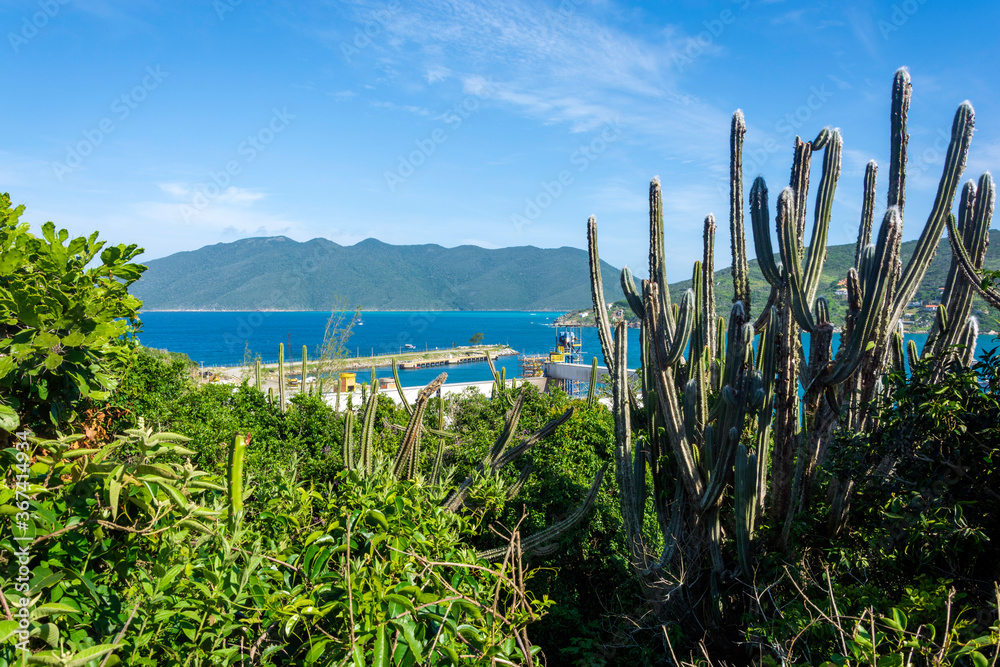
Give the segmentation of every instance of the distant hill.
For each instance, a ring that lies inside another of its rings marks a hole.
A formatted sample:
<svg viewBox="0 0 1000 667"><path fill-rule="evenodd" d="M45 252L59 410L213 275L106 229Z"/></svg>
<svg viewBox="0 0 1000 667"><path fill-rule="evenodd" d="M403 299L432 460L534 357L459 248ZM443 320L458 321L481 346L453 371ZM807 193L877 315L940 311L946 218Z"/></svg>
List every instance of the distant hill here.
<svg viewBox="0 0 1000 667"><path fill-rule="evenodd" d="M838 282L846 278L847 272L854 262L855 244L828 246L826 259L817 295L826 297L830 307L831 322L838 327L842 325L846 309L846 299L837 295ZM952 253L948 239L943 237L929 269L914 297L914 301L933 304L938 302L949 272ZM749 261L749 276L751 288L752 315L759 315L771 291L755 259ZM715 271L716 284L715 291L718 315L728 318L733 296L731 267ZM925 308L912 308L903 316L913 323L906 327L908 331L926 330L932 323L935 311ZM972 310L980 317L980 330L985 331L998 328L996 314L977 296ZM990 244L993 249L987 249L985 268L1000 271L1000 252L996 249L1000 241L1000 230L990 229ZM691 288L691 279L670 284L672 301L677 302L685 290ZM916 246L915 240L901 244L901 256L904 269ZM592 308L588 307L568 314L563 321L588 324L587 316L581 317L581 312L590 312Z"/></svg>
<svg viewBox="0 0 1000 667"><path fill-rule="evenodd" d="M826 297L830 306L831 321L836 326L843 324L846 308L846 299L837 297L838 282L846 277L848 269L853 266L856 244L829 246L817 295ZM913 299L926 303L939 301L942 287L946 284L952 253L949 241L945 236L939 243L938 250ZM756 260L750 260L749 267L751 290L752 312L756 316L767 300L770 289L759 268ZM727 318L733 295L731 267L716 271L716 298L718 314ZM990 229L990 247L986 254L985 268L995 270L1000 269L1000 252L996 249L1000 241L1000 230ZM914 240L901 244L900 253L904 270L918 242ZM670 286L675 293L691 287L690 279ZM988 313L987 305L977 297L973 308ZM929 325L932 313L921 313L923 325ZM775 254L775 262L779 261Z"/></svg>
<svg viewBox="0 0 1000 667"><path fill-rule="evenodd" d="M336 303L368 310L568 310L587 306L590 301L587 252L574 248L542 249L530 246L490 249L467 245L451 248L430 244L397 247L371 238L348 247L320 238L302 243L280 236L218 244L145 262L149 269L130 291L144 302L144 310L329 310ZM618 281L619 270L603 262L602 269L609 302L623 298Z"/></svg>

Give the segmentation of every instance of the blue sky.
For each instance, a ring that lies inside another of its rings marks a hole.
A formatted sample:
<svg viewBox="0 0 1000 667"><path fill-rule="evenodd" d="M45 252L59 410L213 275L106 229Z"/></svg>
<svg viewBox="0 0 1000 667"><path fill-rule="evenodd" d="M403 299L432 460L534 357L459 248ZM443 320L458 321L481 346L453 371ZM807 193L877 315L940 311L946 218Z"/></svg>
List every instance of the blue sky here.
<svg viewBox="0 0 1000 667"><path fill-rule="evenodd" d="M794 135L810 139L825 125L841 127L845 140L844 167L837 193L830 243L855 241L865 163L889 161L889 92L895 68L908 65L913 79L906 240L919 235L941 171L944 141L958 103L969 98L977 113L967 178L1000 165L999 3L930 0L817 2L766 1L636 3L601 0L487 0L303 2L255 0L5 0L0 7L0 56L7 92L1 108L0 188L28 207L25 219L37 226L49 219L79 235L98 229L105 239L142 245L148 259L246 237L282 234L301 241L322 236L347 246L368 237L399 244L585 246L585 219L597 215L603 259L645 275L649 178L660 175L665 192L670 279L684 278L700 254L702 219L711 211L719 218L718 266L728 263L728 137L731 113L740 107L747 116L745 179L764 174L773 195L787 182ZM888 173L881 170L879 198L884 205Z"/></svg>

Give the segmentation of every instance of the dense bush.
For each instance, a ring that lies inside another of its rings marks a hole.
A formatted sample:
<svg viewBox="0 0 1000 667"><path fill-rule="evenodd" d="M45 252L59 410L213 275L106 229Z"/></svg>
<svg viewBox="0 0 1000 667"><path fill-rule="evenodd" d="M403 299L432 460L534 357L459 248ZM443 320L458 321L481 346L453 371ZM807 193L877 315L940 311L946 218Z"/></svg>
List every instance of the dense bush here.
<svg viewBox="0 0 1000 667"><path fill-rule="evenodd" d="M595 505L584 522L560 537L558 550L550 556L537 558L532 561L543 568L532 587L536 594L546 594L556 602L549 614L532 628L532 637L542 646L550 664L613 664L630 656L642 656L622 616L635 614L639 593L628 571L627 552L619 528L621 519L614 477L606 475ZM513 485L521 469L530 464L533 471L521 491L501 507L492 509L485 518L501 532L517 526L527 536L566 517L581 503L596 472L612 458L614 424L610 410L599 404L589 408L585 401L574 400L560 390L542 394L529 385L518 433L522 438L572 406L575 413L556 433L533 446L525 457L500 473L505 486ZM476 466L493 444L504 423L505 405L473 390L462 395L453 406L453 430L460 434L460 441L448 458L459 480ZM485 531L477 542L483 547L493 546L499 538Z"/></svg>
<svg viewBox="0 0 1000 667"><path fill-rule="evenodd" d="M997 611L1000 571L1000 358L991 352L971 369L954 363L940 378L935 377L933 360L924 359L908 374L892 374L879 410L879 428L869 433L839 433L825 468L841 478L852 477L857 482L846 530L831 539L815 513L800 518L795 551L762 564L758 573L773 602L757 608L747 638L773 656L791 650L815 663L827 657L837 664L908 664L985 664L986 646L1000 642Z"/></svg>
<svg viewBox="0 0 1000 667"><path fill-rule="evenodd" d="M32 537L23 588L10 561L21 547L8 537L3 540L3 588L14 606L30 585L30 618L22 634L16 620L0 621L0 665L20 664L19 646L33 651L32 663L83 667L112 652L108 665L241 665L246 657L260 665L332 664L352 660L357 664L479 664L494 657L520 661L531 648L523 631L549 604L526 593L521 583L527 575L516 561L495 565L477 559L465 542L477 525L475 517L444 511L438 490L415 482L400 482L382 473L363 478L341 471L322 492L286 476L270 497L258 501L264 512L244 519L224 493L220 478L203 475L189 465L160 463L162 456L192 454L173 435L131 430L127 438L94 450L70 450L72 438L4 450L5 462L27 479L25 495L7 488L0 493L3 513L18 514L23 533ZM114 449L127 444L139 453L129 463L117 463Z"/></svg>

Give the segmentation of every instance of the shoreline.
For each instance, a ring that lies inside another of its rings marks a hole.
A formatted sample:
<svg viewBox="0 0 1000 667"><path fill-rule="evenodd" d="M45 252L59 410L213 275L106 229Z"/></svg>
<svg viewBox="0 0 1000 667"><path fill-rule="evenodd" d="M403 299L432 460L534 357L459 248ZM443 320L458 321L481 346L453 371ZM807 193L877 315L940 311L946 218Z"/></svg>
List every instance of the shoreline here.
<svg viewBox="0 0 1000 667"><path fill-rule="evenodd" d="M360 309L360 314L373 313L480 313L484 312L497 313L530 313L563 314L571 311L559 310L541 310L537 309L515 310L506 309L448 310L431 309L399 310ZM318 310L288 310L266 309L243 310L205 309L143 309L139 311L140 318L143 313L259 313L263 312L272 313L351 313L351 310L336 311Z"/></svg>

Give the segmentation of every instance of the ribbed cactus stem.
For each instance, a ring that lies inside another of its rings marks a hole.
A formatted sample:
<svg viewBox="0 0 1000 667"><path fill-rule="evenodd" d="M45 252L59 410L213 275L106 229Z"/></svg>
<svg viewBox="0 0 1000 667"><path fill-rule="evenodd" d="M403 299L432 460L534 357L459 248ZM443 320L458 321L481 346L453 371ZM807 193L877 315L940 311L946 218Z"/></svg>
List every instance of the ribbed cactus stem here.
<svg viewBox="0 0 1000 667"><path fill-rule="evenodd" d="M960 201L957 231L963 252L953 253L953 258L942 296L941 306L946 310L947 320L953 324L949 327L934 327L930 333L923 349L924 353L937 357L946 353L949 348L962 343L966 334L967 324L972 311L973 297L977 289L978 275L974 273L972 281L962 265L963 258L969 260L977 273L982 268L989 239L989 229L992 219L995 196L995 188L991 177L988 173L982 176L978 188L971 180L965 185ZM944 364L939 364L937 373L944 373ZM949 226L949 237L953 233Z"/></svg>
<svg viewBox="0 0 1000 667"><path fill-rule="evenodd" d="M900 68L895 74L892 91L891 116L891 135L890 176L887 200L887 207L897 207L902 219L905 200L905 168L907 157L907 146L908 142L907 123L908 113L912 91L909 72L904 68Z"/></svg>
<svg viewBox="0 0 1000 667"><path fill-rule="evenodd" d="M302 345L301 372L300 393L306 393L307 367L307 345Z"/></svg>
<svg viewBox="0 0 1000 667"><path fill-rule="evenodd" d="M898 285L890 324L899 319L906 306L910 302L932 261L948 218L966 162L974 125L974 111L971 104L967 101L961 104L956 112L952 128L951 139L946 155L944 167L931 213Z"/></svg>
<svg viewBox="0 0 1000 667"><path fill-rule="evenodd" d="M354 455L354 423L355 419L353 411L347 410L344 414L343 454L344 467L348 470L352 470L355 468Z"/></svg>
<svg viewBox="0 0 1000 667"><path fill-rule="evenodd" d="M285 412L285 383L284 360L284 343L279 343L278 377L279 385L279 408L282 413Z"/></svg>
<svg viewBox="0 0 1000 667"><path fill-rule="evenodd" d="M590 261L590 279L592 299L594 306L594 316L606 368L611 368L613 362L613 344L610 326L604 294L601 261L598 254L597 225L595 216L591 216L588 220L588 245Z"/></svg>
<svg viewBox="0 0 1000 667"><path fill-rule="evenodd" d="M641 319L644 315L643 299L636 286L630 269L627 266L622 270L620 279L623 292L630 307L634 314Z"/></svg>
<svg viewBox="0 0 1000 667"><path fill-rule="evenodd" d="M255 360L255 386L258 391L262 390L261 389L261 361L259 358Z"/></svg>
<svg viewBox="0 0 1000 667"><path fill-rule="evenodd" d="M431 477L431 484L436 485L441 483L441 477L445 446L445 438L439 437L437 441L437 447ZM441 395L440 387L437 391L438 415L437 427L439 431L444 430L444 401Z"/></svg>
<svg viewBox="0 0 1000 667"><path fill-rule="evenodd" d="M249 436L236 435L229 453L228 470L228 498L230 527L234 528L243 512L243 475L245 451Z"/></svg>
<svg viewBox="0 0 1000 667"><path fill-rule="evenodd" d="M714 286L715 282L714 267L714 253L716 225L714 216L710 214L704 219L703 246L702 301L699 306L704 315L705 338L704 343L710 350L714 350L716 333L716 310ZM742 299L749 310L749 295ZM743 226L741 213L740 229ZM742 185L739 189L742 193Z"/></svg>
<svg viewBox="0 0 1000 667"><path fill-rule="evenodd" d="M732 256L732 276L734 288L734 301L743 301L748 313L751 306L743 207L742 155L746 127L742 110L737 110L732 116L730 143L730 229ZM711 314L714 319L714 306ZM706 268L711 269L706 262Z"/></svg>
<svg viewBox="0 0 1000 667"><path fill-rule="evenodd" d="M595 407L597 399L596 394L596 390L598 370L598 361L596 357L593 357L592 361L589 385L588 389L587 400L588 407Z"/></svg>
<svg viewBox="0 0 1000 667"><path fill-rule="evenodd" d="M860 223L855 255L854 267L859 268L862 254L865 247L870 244L874 221L874 216L876 193L876 184L878 167L873 159L867 164L864 178L861 223Z"/></svg>

